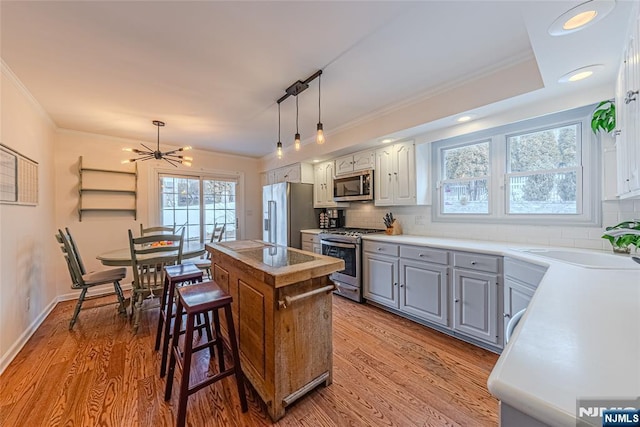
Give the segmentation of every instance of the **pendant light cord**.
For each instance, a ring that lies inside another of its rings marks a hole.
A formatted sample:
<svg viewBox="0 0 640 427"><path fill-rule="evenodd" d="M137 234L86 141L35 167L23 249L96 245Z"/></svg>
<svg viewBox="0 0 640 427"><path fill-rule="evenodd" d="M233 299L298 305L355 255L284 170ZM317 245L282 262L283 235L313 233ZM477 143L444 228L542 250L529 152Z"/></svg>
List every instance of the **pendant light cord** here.
<svg viewBox="0 0 640 427"><path fill-rule="evenodd" d="M280 103L278 103L278 142L282 141L281 140L281 120L280 107Z"/></svg>
<svg viewBox="0 0 640 427"><path fill-rule="evenodd" d="M299 134L298 125L298 98L296 94L296 134Z"/></svg>
<svg viewBox="0 0 640 427"><path fill-rule="evenodd" d="M321 73L318 77L319 83L319 90L318 103L318 107L319 117L318 122L321 123L321 75L322 75Z"/></svg>

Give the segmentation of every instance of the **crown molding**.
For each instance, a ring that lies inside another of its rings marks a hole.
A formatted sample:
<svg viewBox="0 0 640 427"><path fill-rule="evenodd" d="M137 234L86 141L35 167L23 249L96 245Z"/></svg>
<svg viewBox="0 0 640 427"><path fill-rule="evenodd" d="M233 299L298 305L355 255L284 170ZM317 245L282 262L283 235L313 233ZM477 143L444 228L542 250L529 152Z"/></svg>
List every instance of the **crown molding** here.
<svg viewBox="0 0 640 427"><path fill-rule="evenodd" d="M4 59L0 58L0 67L2 71L2 74L6 76L11 83L22 93L29 102L36 110L53 128L57 130L58 128L55 122L43 107L6 63Z"/></svg>

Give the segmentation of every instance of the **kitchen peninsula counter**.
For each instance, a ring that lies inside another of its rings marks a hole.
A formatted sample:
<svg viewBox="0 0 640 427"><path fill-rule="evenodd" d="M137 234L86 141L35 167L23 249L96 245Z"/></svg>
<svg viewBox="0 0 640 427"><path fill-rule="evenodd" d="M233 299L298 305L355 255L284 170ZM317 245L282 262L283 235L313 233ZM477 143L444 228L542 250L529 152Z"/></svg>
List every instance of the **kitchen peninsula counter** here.
<svg viewBox="0 0 640 427"><path fill-rule="evenodd" d="M207 244L206 249L211 254L213 279L233 297L232 307L240 351L242 370L266 404L270 416L275 421L284 416L286 407L320 384L329 385L332 381L332 302L331 291L335 288L328 275L344 268L344 261L334 258L283 246L273 245L257 240L246 240Z"/></svg>

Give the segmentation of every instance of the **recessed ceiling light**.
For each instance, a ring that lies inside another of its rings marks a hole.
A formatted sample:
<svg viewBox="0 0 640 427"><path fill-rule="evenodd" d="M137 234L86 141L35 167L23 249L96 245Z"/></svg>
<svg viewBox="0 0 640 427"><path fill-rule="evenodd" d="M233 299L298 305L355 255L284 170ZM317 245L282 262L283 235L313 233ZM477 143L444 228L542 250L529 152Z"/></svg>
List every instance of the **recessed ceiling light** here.
<svg viewBox="0 0 640 427"><path fill-rule="evenodd" d="M457 118L456 121L461 123L466 122L472 120L473 116L469 115L465 115Z"/></svg>
<svg viewBox="0 0 640 427"><path fill-rule="evenodd" d="M561 83L574 82L585 79L592 76L595 72L604 66L600 64L596 64L574 70L560 77L558 81Z"/></svg>
<svg viewBox="0 0 640 427"><path fill-rule="evenodd" d="M582 29L597 22L606 16L615 6L615 0L590 0L571 9L559 16L551 25L548 30L550 34L556 36L568 34Z"/></svg>
<svg viewBox="0 0 640 427"><path fill-rule="evenodd" d="M391 138L386 138L382 140L381 139L381 143L385 143L384 144L393 142L393 139Z"/></svg>
<svg viewBox="0 0 640 427"><path fill-rule="evenodd" d="M321 161L319 159L315 159L314 158L313 163L318 163Z"/></svg>

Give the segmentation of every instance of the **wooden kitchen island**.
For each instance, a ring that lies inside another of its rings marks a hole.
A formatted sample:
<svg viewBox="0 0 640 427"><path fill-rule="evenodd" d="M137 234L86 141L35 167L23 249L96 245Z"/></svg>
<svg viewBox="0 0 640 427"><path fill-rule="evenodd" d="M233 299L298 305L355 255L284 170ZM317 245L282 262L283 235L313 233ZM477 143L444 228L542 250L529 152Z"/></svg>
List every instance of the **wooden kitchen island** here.
<svg viewBox="0 0 640 427"><path fill-rule="evenodd" d="M343 260L282 246L273 245L257 240L246 240L209 244L205 246L212 256L212 272L214 280L233 297L232 307L240 351L242 370L266 404L270 416L275 421L284 416L286 407L320 384L329 385L332 381L332 301L331 292L335 287L327 275L345 268Z"/></svg>

